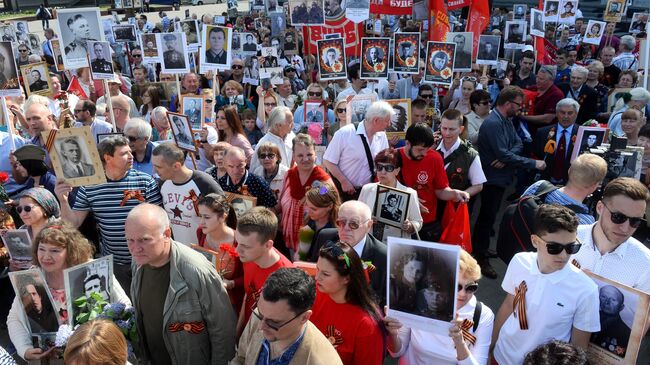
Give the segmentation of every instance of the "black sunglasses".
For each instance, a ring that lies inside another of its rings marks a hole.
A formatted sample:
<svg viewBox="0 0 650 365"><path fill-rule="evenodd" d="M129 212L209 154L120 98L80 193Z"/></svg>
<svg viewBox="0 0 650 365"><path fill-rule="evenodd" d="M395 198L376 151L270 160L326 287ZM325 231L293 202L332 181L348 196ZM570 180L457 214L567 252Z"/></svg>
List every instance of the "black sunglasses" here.
<svg viewBox="0 0 650 365"><path fill-rule="evenodd" d="M317 97L318 97L322 96L322 92L308 92L308 96Z"/></svg>
<svg viewBox="0 0 650 365"><path fill-rule="evenodd" d="M135 58L140 58L143 56L140 54L132 54L132 57Z"/></svg>
<svg viewBox="0 0 650 365"><path fill-rule="evenodd" d="M629 220L629 225L633 228L638 228L641 224L641 223L647 221L641 217L629 217L621 213L617 212L612 212L603 201L603 204L610 213L611 221L615 224L622 224Z"/></svg>
<svg viewBox="0 0 650 365"><path fill-rule="evenodd" d="M338 113L342 113L346 112L346 109L344 108L337 108L336 111Z"/></svg>
<svg viewBox="0 0 650 365"><path fill-rule="evenodd" d="M420 94L419 96L422 98L433 98L433 94Z"/></svg>
<svg viewBox="0 0 650 365"><path fill-rule="evenodd" d="M394 165L386 164L376 164L376 170L377 172L385 170L387 172L392 172L394 171L396 167Z"/></svg>
<svg viewBox="0 0 650 365"><path fill-rule="evenodd" d="M130 142L135 142L143 138L140 137L128 136L127 137Z"/></svg>
<svg viewBox="0 0 650 365"><path fill-rule="evenodd" d="M474 293L478 290L479 284L474 282L475 283L469 283L463 287L461 284L458 284L457 291L459 292L464 289L468 293Z"/></svg>
<svg viewBox="0 0 650 365"><path fill-rule="evenodd" d="M538 238L546 244L547 252L551 255L559 255L562 251L566 251L567 254L572 255L578 253L582 245L578 239L576 238L577 243L573 243L565 244L554 242L548 242L542 239L541 237L537 236Z"/></svg>
<svg viewBox="0 0 650 365"><path fill-rule="evenodd" d="M16 209L17 213L20 214L24 211L23 210L27 213L31 212L33 206L31 205L26 205L24 206L17 206Z"/></svg>
<svg viewBox="0 0 650 365"><path fill-rule="evenodd" d="M232 65L231 68L234 69L243 69L243 66L239 65Z"/></svg>
<svg viewBox="0 0 650 365"><path fill-rule="evenodd" d="M298 314L289 320L281 324L277 324L269 320L265 319L265 318L259 311L259 310L256 303L255 309L254 307L253 313L260 321L265 323L267 326L275 331L279 331L280 329L288 324L297 318L305 312L302 312Z"/></svg>
<svg viewBox="0 0 650 365"><path fill-rule="evenodd" d="M273 153L263 154L265 153L263 153L259 155L259 158L262 160L269 158L267 159L272 159L276 157L277 156Z"/></svg>

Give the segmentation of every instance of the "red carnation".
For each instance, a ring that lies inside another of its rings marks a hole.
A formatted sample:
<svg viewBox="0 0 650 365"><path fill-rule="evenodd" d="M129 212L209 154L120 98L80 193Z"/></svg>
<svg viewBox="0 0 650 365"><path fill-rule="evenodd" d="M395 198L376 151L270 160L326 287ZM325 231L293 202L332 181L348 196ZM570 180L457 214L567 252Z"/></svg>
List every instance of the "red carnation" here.
<svg viewBox="0 0 650 365"><path fill-rule="evenodd" d="M4 172L0 172L0 183L3 184L7 183L9 181L9 177L8 173Z"/></svg>

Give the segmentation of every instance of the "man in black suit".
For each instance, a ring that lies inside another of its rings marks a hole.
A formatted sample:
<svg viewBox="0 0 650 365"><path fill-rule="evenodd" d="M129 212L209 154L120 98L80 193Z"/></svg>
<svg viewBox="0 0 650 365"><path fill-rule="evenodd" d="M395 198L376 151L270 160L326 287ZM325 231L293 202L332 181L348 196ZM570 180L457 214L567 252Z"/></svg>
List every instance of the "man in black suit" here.
<svg viewBox="0 0 650 365"><path fill-rule="evenodd" d="M560 84L559 87L567 98L571 98L577 101L580 105L580 111L577 117L577 123L581 125L587 121L595 118L598 110L598 94L594 89L585 84L589 72L584 66L574 66L571 71L569 83Z"/></svg>
<svg viewBox="0 0 650 365"><path fill-rule="evenodd" d="M243 47L243 51L249 52L253 51L257 51L257 45L254 41L253 36L252 34L247 34L246 37L246 43L244 43Z"/></svg>
<svg viewBox="0 0 650 365"><path fill-rule="evenodd" d="M367 204L354 200L343 203L339 208L337 224L338 229L324 229L319 232L310 249L308 257L314 262L318 260L320 248L329 241L335 242L339 240L352 246L359 255L363 262L371 262L375 269L369 273L370 283L381 309L386 302L386 269L387 247L380 241L373 237L370 233L372 230L373 222L371 218L371 211Z"/></svg>
<svg viewBox="0 0 650 365"><path fill-rule="evenodd" d="M611 285L604 285L599 290L601 331L592 334L589 341L617 355L624 359L628 344L631 330L621 318L620 312L625 308L624 301L624 296L619 289Z"/></svg>
<svg viewBox="0 0 650 365"><path fill-rule="evenodd" d="M379 55L379 51L377 47L372 47L368 49L367 56L367 62L369 65L374 67L376 64L384 62L383 61L383 60Z"/></svg>
<svg viewBox="0 0 650 365"><path fill-rule="evenodd" d="M32 70L30 74L32 79L32 83L29 83L30 92L36 92L40 91L45 90L49 87L47 81L43 80L42 79L41 73L39 70L33 69Z"/></svg>
<svg viewBox="0 0 650 365"><path fill-rule="evenodd" d="M540 173L542 179L548 180L554 184L565 185L568 180L568 170L570 166L570 158L575 144L574 137L577 135L578 127L575 122L581 106L574 100L570 98L566 98L559 101L556 107L556 117L557 123L538 129L534 142L534 153L536 157L545 161L547 168ZM549 148L552 144L554 148Z"/></svg>

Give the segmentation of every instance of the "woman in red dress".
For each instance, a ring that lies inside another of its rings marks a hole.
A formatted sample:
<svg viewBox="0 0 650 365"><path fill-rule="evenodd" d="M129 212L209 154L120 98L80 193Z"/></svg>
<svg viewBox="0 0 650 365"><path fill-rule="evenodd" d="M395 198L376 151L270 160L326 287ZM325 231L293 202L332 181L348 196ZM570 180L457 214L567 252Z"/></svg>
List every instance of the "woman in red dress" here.
<svg viewBox="0 0 650 365"><path fill-rule="evenodd" d="M212 193L198 199L198 205L199 215L201 219L197 234L199 246L215 252L215 265L229 296L236 313L240 311L244 295L243 280L243 266L235 250L237 244L234 238L234 229L236 228L237 220L235 212L231 205L224 196Z"/></svg>
<svg viewBox="0 0 650 365"><path fill-rule="evenodd" d="M313 313L310 319L333 344L345 365L379 365L383 362L385 346L385 331L379 310L371 295L367 277L362 262L354 249L346 243L327 243L320 251L316 273L317 294L315 303L312 309Z"/></svg>

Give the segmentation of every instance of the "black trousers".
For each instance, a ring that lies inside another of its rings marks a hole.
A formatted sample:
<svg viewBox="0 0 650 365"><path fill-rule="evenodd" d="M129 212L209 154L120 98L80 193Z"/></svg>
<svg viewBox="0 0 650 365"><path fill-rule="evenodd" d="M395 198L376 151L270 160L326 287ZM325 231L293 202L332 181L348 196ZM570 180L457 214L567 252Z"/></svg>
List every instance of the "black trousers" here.
<svg viewBox="0 0 650 365"><path fill-rule="evenodd" d="M500 209L501 201L505 191L505 187L484 184L483 189L481 192L481 205L474 232L472 239L473 253L478 257L484 256L484 255L489 248L491 232L495 222L496 217Z"/></svg>

